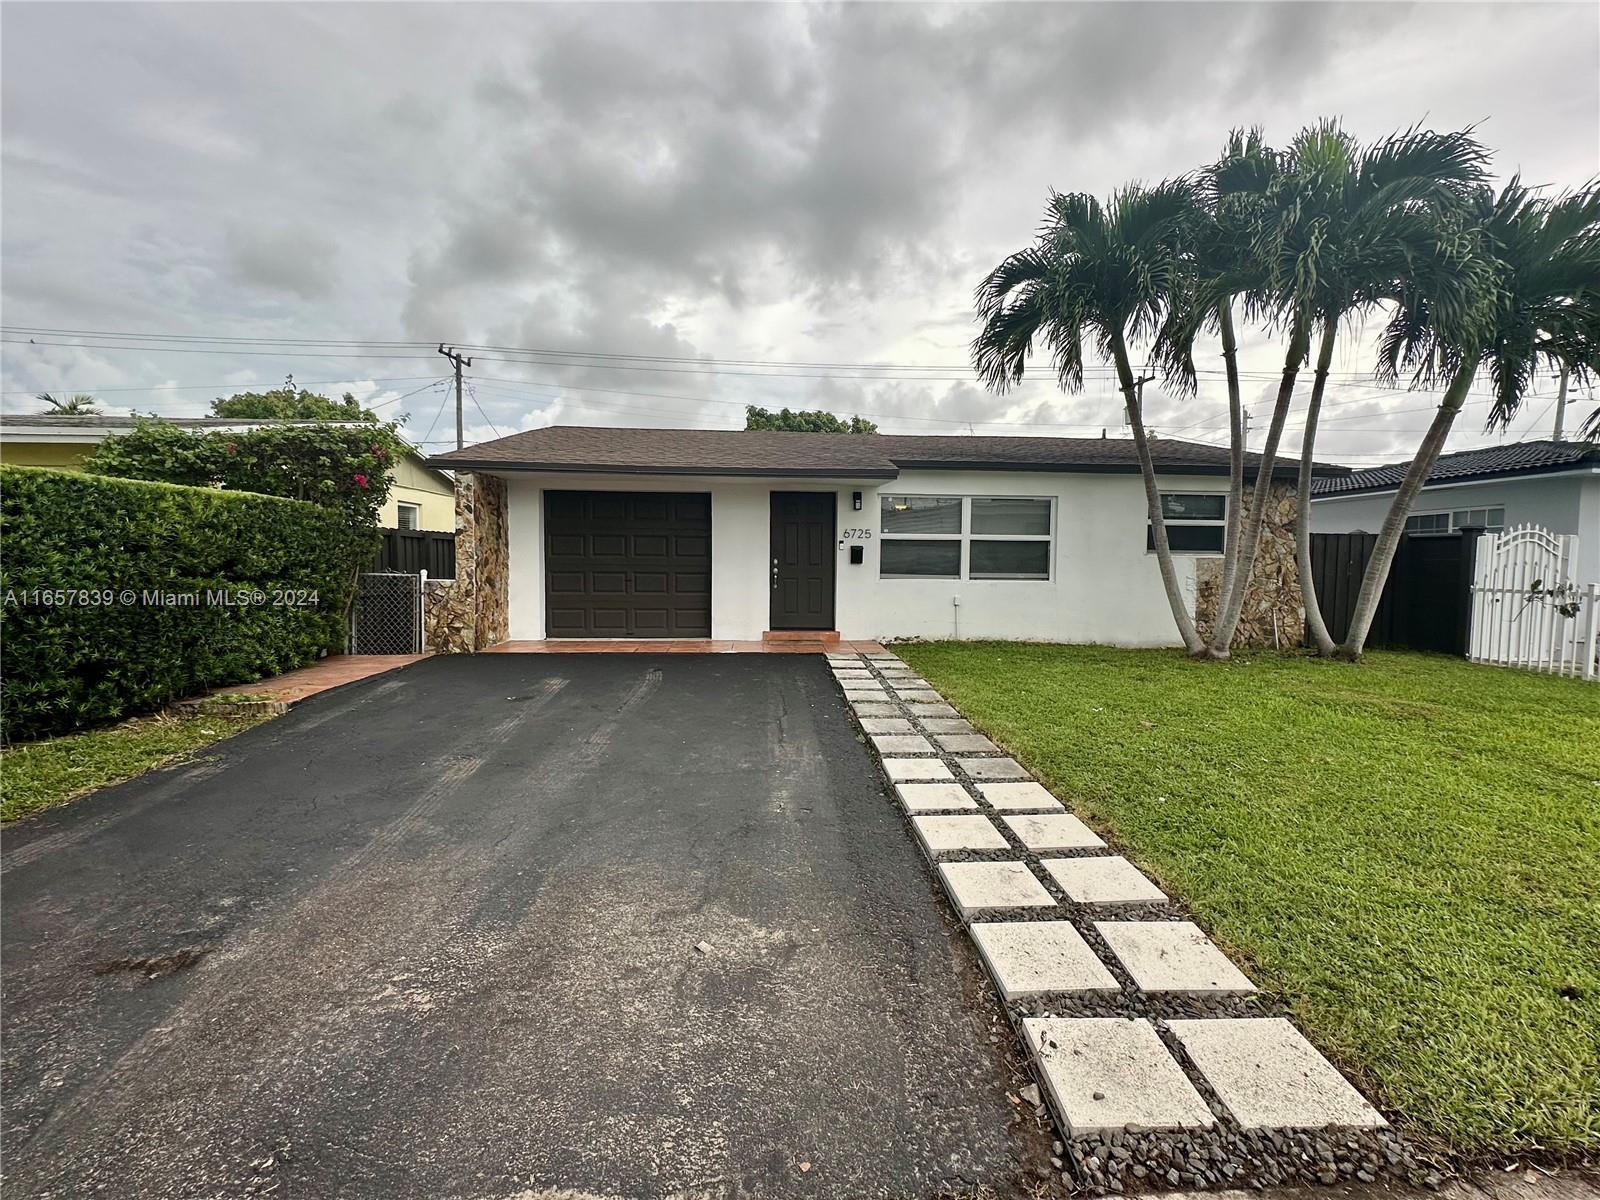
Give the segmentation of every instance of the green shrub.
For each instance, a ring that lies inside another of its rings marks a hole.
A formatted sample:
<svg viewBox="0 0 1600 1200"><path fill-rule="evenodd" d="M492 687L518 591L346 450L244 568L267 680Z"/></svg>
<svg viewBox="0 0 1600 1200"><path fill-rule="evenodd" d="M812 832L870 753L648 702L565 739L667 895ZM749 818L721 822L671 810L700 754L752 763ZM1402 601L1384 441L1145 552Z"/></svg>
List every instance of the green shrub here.
<svg viewBox="0 0 1600 1200"><path fill-rule="evenodd" d="M234 431L194 431L155 419L140 422L131 433L104 439L84 462L85 470L102 475L250 492L301 500L342 511L350 523L376 529L377 513L388 497L395 458L406 450L392 425L357 426L320 423L270 426Z"/></svg>
<svg viewBox="0 0 1600 1200"><path fill-rule="evenodd" d="M376 552L375 534L351 522L343 510L261 495L32 468L0 467L0 595L5 602L0 614L0 731L11 741L98 724L215 686L247 682L309 663L322 651L340 648L356 572ZM208 604L208 593L260 591L267 602L238 605ZM199 594L196 607L155 603L153 593ZM284 593L316 593L316 603L272 603ZM47 604L34 592L52 593Z"/></svg>

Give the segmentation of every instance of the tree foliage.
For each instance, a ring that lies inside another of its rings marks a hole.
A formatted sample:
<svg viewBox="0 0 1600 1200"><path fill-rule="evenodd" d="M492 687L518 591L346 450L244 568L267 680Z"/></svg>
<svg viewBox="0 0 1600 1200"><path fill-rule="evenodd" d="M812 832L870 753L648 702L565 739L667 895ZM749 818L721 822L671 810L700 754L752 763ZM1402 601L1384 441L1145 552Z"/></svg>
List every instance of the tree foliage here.
<svg viewBox="0 0 1600 1200"><path fill-rule="evenodd" d="M363 409L351 393L345 393L340 401L294 386L292 375L283 387L262 392L243 392L213 401L212 410L214 416L246 420L275 420L362 421L376 423L378 419L370 410Z"/></svg>
<svg viewBox="0 0 1600 1200"><path fill-rule="evenodd" d="M351 526L375 529L378 512L389 496L394 460L407 449L392 425L345 426L324 424L272 426L240 431L192 430L157 420L141 421L130 434L104 439L84 463L86 470L103 475L258 493L304 501L340 511Z"/></svg>
<svg viewBox="0 0 1600 1200"><path fill-rule="evenodd" d="M67 397L58 397L49 392L38 393L36 399L47 406L44 412L38 415L97 415L102 411L93 395L80 393Z"/></svg>
<svg viewBox="0 0 1600 1200"><path fill-rule="evenodd" d="M821 410L792 410L787 407L774 411L756 406L747 406L745 430L864 434L876 433L879 429L875 423L859 416L853 416L847 421L829 412Z"/></svg>

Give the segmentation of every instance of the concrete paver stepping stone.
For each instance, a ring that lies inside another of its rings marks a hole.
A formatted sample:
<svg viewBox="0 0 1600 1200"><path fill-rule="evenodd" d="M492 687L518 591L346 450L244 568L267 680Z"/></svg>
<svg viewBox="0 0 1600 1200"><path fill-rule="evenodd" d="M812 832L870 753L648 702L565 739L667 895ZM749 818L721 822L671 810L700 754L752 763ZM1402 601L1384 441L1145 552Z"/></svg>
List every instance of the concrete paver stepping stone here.
<svg viewBox="0 0 1600 1200"><path fill-rule="evenodd" d="M999 753L1000 748L990 739L982 734L972 733L953 733L938 735L938 743L943 750L954 753Z"/></svg>
<svg viewBox="0 0 1600 1200"><path fill-rule="evenodd" d="M909 702L926 703L930 704L942 702L942 697L934 690L923 688L910 688L895 686L895 690L902 700Z"/></svg>
<svg viewBox="0 0 1600 1200"><path fill-rule="evenodd" d="M1250 980L1215 946L1200 928L1191 922L1139 921L1102 921L1094 925L1137 985L1146 992L1191 995L1221 995L1250 993L1256 990Z"/></svg>
<svg viewBox="0 0 1600 1200"><path fill-rule="evenodd" d="M1108 905L1159 902L1167 899L1164 893L1131 863L1121 856L1097 856L1078 858L1041 860L1044 866L1070 899L1079 903L1104 904Z"/></svg>
<svg viewBox="0 0 1600 1200"><path fill-rule="evenodd" d="M853 654L833 653L826 654L826 659L829 664L840 665L861 665L862 659L857 655Z"/></svg>
<svg viewBox="0 0 1600 1200"><path fill-rule="evenodd" d="M925 720L931 718L955 718L959 716L956 710L945 702L939 702L914 701L907 704L912 716Z"/></svg>
<svg viewBox="0 0 1600 1200"><path fill-rule="evenodd" d="M980 814L960 814L956 815L920 815L912 818L912 825L925 850L932 856L940 853L981 850L1005 850L1009 845L1003 835L993 825L988 818Z"/></svg>
<svg viewBox="0 0 1600 1200"><path fill-rule="evenodd" d="M871 672L864 670L857 670L845 669L843 670L835 670L833 673L836 679L842 682L849 681L866 681L874 678Z"/></svg>
<svg viewBox="0 0 1600 1200"><path fill-rule="evenodd" d="M899 658L894 653L887 651L878 651L868 653L866 657L870 659L879 661L900 662Z"/></svg>
<svg viewBox="0 0 1600 1200"><path fill-rule="evenodd" d="M1038 1062L1059 1115L1073 1136L1121 1132L1126 1125L1133 1124L1152 1130L1212 1128L1216 1118L1147 1020L1120 1018L1024 1018L1024 1033Z"/></svg>
<svg viewBox="0 0 1600 1200"><path fill-rule="evenodd" d="M858 718L898 718L899 709L881 697L875 698L859 698L847 697L851 702L851 707Z"/></svg>
<svg viewBox="0 0 1600 1200"><path fill-rule="evenodd" d="M896 791L903 806L908 813L919 813L977 809L977 803L961 785L954 783L905 783L896 785Z"/></svg>
<svg viewBox="0 0 1600 1200"><path fill-rule="evenodd" d="M914 732L911 722L903 718L861 718L860 723L863 731L869 734L910 734Z"/></svg>
<svg viewBox="0 0 1600 1200"><path fill-rule="evenodd" d="M961 718L928 718L923 721L924 728L931 734L964 734L976 732L975 728L967 721Z"/></svg>
<svg viewBox="0 0 1600 1200"><path fill-rule="evenodd" d="M1013 759L1008 757L998 758L957 758L957 764L970 776L976 780L1026 780L1030 778L1029 773Z"/></svg>
<svg viewBox="0 0 1600 1200"><path fill-rule="evenodd" d="M974 923L969 930L1006 1001L1052 992L1119 992L1118 982L1069 921L1018 921L994 923Z"/></svg>
<svg viewBox="0 0 1600 1200"><path fill-rule="evenodd" d="M942 880L956 907L965 918L976 912L1005 909L1053 907L1054 900L1026 864L1015 862L956 862L940 864L938 869Z"/></svg>
<svg viewBox="0 0 1600 1200"><path fill-rule="evenodd" d="M1177 1019L1166 1023L1227 1108L1245 1130L1320 1128L1327 1125L1351 1128L1376 1128L1387 1124L1382 1117L1304 1037L1287 1019L1281 1018Z"/></svg>
<svg viewBox="0 0 1600 1200"><path fill-rule="evenodd" d="M884 735L872 735L871 740L880 754L934 754L934 747L926 738L918 734L888 734Z"/></svg>
<svg viewBox="0 0 1600 1200"><path fill-rule="evenodd" d="M881 686L875 682L849 682L844 685L844 691L847 698L865 698L869 697L887 703L891 699Z"/></svg>
<svg viewBox="0 0 1600 1200"><path fill-rule="evenodd" d="M1077 817L1067 813L1011 814L1002 819L1029 850L1042 853L1056 851L1103 848L1106 843Z"/></svg>
<svg viewBox="0 0 1600 1200"><path fill-rule="evenodd" d="M952 780L951 773L942 761L936 758L908 758L888 757L882 759L883 769L892 782Z"/></svg>
<svg viewBox="0 0 1600 1200"><path fill-rule="evenodd" d="M1065 806L1048 792L1044 786L1036 782L1006 782L980 783L977 788L985 800L997 810L1015 812L1037 811L1056 812L1064 811Z"/></svg>

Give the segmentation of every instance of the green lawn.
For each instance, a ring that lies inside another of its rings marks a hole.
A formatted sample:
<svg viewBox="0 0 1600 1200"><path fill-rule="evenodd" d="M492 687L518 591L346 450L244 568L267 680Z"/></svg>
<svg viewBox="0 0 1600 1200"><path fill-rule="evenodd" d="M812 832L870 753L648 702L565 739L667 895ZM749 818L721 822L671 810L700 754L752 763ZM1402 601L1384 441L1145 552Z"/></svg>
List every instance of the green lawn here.
<svg viewBox="0 0 1600 1200"><path fill-rule="evenodd" d="M1192 663L1176 652L986 643L936 643L896 646L903 657L1193 911L1218 940L1239 955L1262 987L1286 999L1313 1040L1375 1093L1414 1138L1468 1156L1542 1148L1560 1152L1600 1149L1600 686L1425 655L1374 652L1359 666L1268 654L1223 664Z"/></svg>
<svg viewBox="0 0 1600 1200"><path fill-rule="evenodd" d="M132 719L110 727L12 747L0 752L0 820L12 821L177 760L264 720L265 716L228 717L206 714L187 717L156 716Z"/></svg>

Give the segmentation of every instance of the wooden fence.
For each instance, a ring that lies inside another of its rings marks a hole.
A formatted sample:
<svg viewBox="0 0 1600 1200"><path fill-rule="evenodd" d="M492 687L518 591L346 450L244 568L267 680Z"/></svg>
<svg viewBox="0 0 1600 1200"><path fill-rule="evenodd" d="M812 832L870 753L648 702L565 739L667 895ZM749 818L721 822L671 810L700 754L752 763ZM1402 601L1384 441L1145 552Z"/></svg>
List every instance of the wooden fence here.
<svg viewBox="0 0 1600 1200"><path fill-rule="evenodd" d="M1447 535L1402 535L1365 645L1375 648L1401 648L1461 655L1467 654L1471 611L1470 596L1478 528ZM1376 541L1375 533L1312 533L1312 577L1323 616L1334 642L1342 642L1347 634L1363 578Z"/></svg>
<svg viewBox="0 0 1600 1200"><path fill-rule="evenodd" d="M430 579L453 579L455 575L455 534L389 528L380 530L383 540L381 549L368 570L384 573L395 572L414 574L425 571Z"/></svg>
<svg viewBox="0 0 1600 1200"><path fill-rule="evenodd" d="M1525 525L1480 537L1473 583L1469 656L1475 662L1523 668L1595 681L1600 678L1600 582L1577 583L1572 577L1578 546L1577 535L1556 534L1539 526Z"/></svg>

